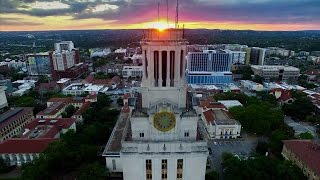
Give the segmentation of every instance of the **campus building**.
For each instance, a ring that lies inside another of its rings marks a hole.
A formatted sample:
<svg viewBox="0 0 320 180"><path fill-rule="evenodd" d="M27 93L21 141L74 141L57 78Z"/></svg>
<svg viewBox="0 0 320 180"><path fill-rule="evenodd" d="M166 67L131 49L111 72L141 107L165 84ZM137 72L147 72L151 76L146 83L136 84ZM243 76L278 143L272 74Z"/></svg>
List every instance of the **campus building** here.
<svg viewBox="0 0 320 180"><path fill-rule="evenodd" d="M290 66L270 66L266 65L262 66L252 65L251 68L254 73L254 75L258 75L262 77L267 81L273 80L280 81L287 81L291 79L292 80L297 80L300 74L300 72L299 68L294 67Z"/></svg>
<svg viewBox="0 0 320 180"><path fill-rule="evenodd" d="M249 65L264 65L265 56L266 52L266 49L262 48L254 47L250 48L247 48L246 55L246 64Z"/></svg>
<svg viewBox="0 0 320 180"><path fill-rule="evenodd" d="M286 159L293 162L295 164L300 168L306 177L310 180L319 180L320 178L320 144L313 142L309 140L284 140L283 143L282 156Z"/></svg>
<svg viewBox="0 0 320 180"><path fill-rule="evenodd" d="M18 108L13 108L1 114L0 115L0 142L19 134L23 129L25 125L26 125L34 119L33 110L33 108L26 107L22 108L20 107L16 107Z"/></svg>
<svg viewBox="0 0 320 180"><path fill-rule="evenodd" d="M49 53L40 53L36 54L28 54L26 57L26 62L27 70L29 75L50 75L52 74L51 69L52 71L50 60Z"/></svg>
<svg viewBox="0 0 320 180"><path fill-rule="evenodd" d="M206 50L202 52L192 52L188 53L187 58L187 66L186 77L188 84L226 84L232 82L232 78L231 67L232 63L231 58L231 54L221 51L210 50Z"/></svg>
<svg viewBox="0 0 320 180"><path fill-rule="evenodd" d="M184 33L182 29L168 29L161 32L155 29L145 30L144 38L141 42L143 57L143 74L142 85L137 92L130 94L136 100L133 106L131 106L130 99L124 106L103 153L106 160L106 166L112 174L118 173L122 175L124 180L158 180L162 179L175 180L205 180L206 166L208 153L207 144L199 133L197 124L199 118L194 109L187 102L187 86L185 80L185 63L186 47L188 43L184 37Z"/></svg>

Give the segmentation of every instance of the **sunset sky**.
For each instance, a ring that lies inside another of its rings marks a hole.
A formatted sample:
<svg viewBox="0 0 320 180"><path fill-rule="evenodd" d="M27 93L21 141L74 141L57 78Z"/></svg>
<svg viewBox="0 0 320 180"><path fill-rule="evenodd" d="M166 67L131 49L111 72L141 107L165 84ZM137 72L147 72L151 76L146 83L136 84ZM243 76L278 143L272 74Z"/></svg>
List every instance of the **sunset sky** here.
<svg viewBox="0 0 320 180"><path fill-rule="evenodd" d="M0 31L23 31L52 30L69 30L92 29L126 29L147 28L157 26L158 16L158 9L157 5L160 1L160 23L166 23L166 0L0 0ZM272 30L320 30L320 0L180 0L180 25L185 24L185 28L229 29ZM175 16L175 8L176 0L169 0L169 11L170 25L174 22Z"/></svg>

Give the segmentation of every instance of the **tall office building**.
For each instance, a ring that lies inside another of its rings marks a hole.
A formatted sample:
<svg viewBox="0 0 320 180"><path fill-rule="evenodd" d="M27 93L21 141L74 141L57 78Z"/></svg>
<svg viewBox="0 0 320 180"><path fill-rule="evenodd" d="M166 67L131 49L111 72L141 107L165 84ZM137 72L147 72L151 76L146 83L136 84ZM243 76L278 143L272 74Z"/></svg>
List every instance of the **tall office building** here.
<svg viewBox="0 0 320 180"><path fill-rule="evenodd" d="M197 123L199 118L187 100L185 76L185 62L186 47L188 43L184 38L184 34L182 29L169 29L162 31L151 29L145 31L143 40L141 42L143 57L143 74L142 85L138 92L134 93L137 100L135 106L131 107L131 98L124 102L125 105L104 151L102 156L105 156L107 168L113 173L123 173L124 180L205 180L206 163L208 154L207 149L207 143L203 140L198 130ZM127 99L128 95L124 97Z"/></svg>
<svg viewBox="0 0 320 180"><path fill-rule="evenodd" d="M27 69L29 75L48 75L52 74L51 69L51 65L49 55L49 53L38 53L36 54L31 54L27 55L26 59L26 63Z"/></svg>
<svg viewBox="0 0 320 180"><path fill-rule="evenodd" d="M52 62L53 70L58 71L64 71L74 66L80 62L79 50L74 48L74 45L72 41L62 41L62 42L54 44L55 48L55 51L52 52L52 54L50 54Z"/></svg>
<svg viewBox="0 0 320 180"><path fill-rule="evenodd" d="M264 65L264 61L266 52L266 49L262 48L254 47L250 48L248 48L247 51L246 56L247 54L246 60L246 64L249 65L249 64L252 65Z"/></svg>
<svg viewBox="0 0 320 180"><path fill-rule="evenodd" d="M187 66L186 79L189 84L221 84L232 83L231 63L232 64L231 58L231 54L224 51L206 50L202 52L192 52L188 53L187 58Z"/></svg>
<svg viewBox="0 0 320 180"><path fill-rule="evenodd" d="M59 43L55 43L55 51L49 53L51 64L52 69L51 70L53 79L57 80L63 78L68 78L72 79L80 77L83 74L87 72L88 68L87 64L81 63L80 62L80 56L79 49L74 48L74 44L70 41L63 41Z"/></svg>

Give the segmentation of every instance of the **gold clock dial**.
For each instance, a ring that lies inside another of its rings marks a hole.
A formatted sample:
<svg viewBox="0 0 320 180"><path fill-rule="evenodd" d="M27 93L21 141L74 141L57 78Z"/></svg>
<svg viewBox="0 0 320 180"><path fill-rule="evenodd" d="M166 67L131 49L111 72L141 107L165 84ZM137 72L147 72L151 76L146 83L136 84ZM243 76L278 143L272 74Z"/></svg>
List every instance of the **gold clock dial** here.
<svg viewBox="0 0 320 180"><path fill-rule="evenodd" d="M154 127L160 131L166 132L169 131L175 127L176 122L175 115L173 113L169 112L158 112L160 113L156 113L154 117Z"/></svg>

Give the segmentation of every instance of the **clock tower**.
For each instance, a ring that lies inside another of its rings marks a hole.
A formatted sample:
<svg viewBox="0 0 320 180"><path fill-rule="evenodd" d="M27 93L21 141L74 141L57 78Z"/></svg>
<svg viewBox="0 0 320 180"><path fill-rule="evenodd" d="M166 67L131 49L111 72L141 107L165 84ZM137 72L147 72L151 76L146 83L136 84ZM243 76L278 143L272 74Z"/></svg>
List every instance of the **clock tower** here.
<svg viewBox="0 0 320 180"><path fill-rule="evenodd" d="M111 172L122 172L125 180L205 180L206 163L208 154L207 149L207 143L202 138L197 126L199 118L193 108L187 106L187 97L185 77L186 47L188 43L184 36L184 29L167 29L162 31L155 29L149 29L144 31L144 37L141 42L143 57L143 73L142 84L135 98L137 99L135 107L121 114L122 118L117 124L115 128L115 134L110 137L105 153L107 166ZM107 149L112 149L112 142L116 142L116 133L123 131L118 155ZM122 122L125 127L120 127Z"/></svg>

